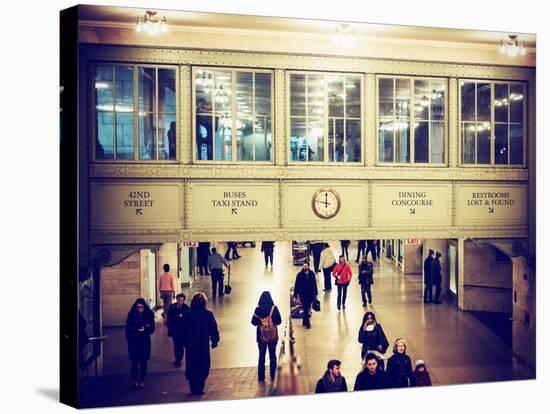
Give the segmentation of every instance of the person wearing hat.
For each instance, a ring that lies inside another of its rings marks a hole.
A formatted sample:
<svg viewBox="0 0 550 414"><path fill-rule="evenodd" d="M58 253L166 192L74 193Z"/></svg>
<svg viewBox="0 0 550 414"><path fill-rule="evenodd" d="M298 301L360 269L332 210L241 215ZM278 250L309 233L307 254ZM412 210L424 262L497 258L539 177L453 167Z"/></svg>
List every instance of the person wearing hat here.
<svg viewBox="0 0 550 414"><path fill-rule="evenodd" d="M394 342L393 351L393 355L388 359L387 371L390 378L393 388L399 388L408 387L410 379L412 375L412 365L410 357L406 353L406 343L404 339L399 338Z"/></svg>
<svg viewBox="0 0 550 414"><path fill-rule="evenodd" d="M422 359L416 361L414 370L411 377L411 387L424 386L432 386L431 379L429 373L426 368L425 363Z"/></svg>

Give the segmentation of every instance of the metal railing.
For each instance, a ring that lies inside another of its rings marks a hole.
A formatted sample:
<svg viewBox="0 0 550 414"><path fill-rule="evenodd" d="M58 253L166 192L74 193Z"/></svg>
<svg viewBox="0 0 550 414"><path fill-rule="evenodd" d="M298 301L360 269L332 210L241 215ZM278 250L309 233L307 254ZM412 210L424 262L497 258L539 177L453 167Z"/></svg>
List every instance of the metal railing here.
<svg viewBox="0 0 550 414"><path fill-rule="evenodd" d="M289 316L285 324L285 326L282 337L281 346L278 360L277 371L275 381L273 388L273 395L290 395L303 394L303 389L301 376L300 372L301 364L295 350L295 345L294 330L292 320Z"/></svg>

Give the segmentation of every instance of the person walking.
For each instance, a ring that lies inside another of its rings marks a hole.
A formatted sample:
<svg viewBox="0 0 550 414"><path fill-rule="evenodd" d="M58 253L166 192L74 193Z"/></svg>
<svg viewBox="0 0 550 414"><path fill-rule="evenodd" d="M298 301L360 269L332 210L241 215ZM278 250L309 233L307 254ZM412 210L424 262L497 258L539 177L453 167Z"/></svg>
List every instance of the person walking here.
<svg viewBox="0 0 550 414"><path fill-rule="evenodd" d="M410 357L406 353L406 344L405 339L399 338L394 342L393 351L393 355L389 358L387 366L387 372L390 378L393 388L400 388L409 387L410 382L412 375L412 365Z"/></svg>
<svg viewBox="0 0 550 414"><path fill-rule="evenodd" d="M131 373L133 382L132 389L144 388L144 382L147 371L147 362L150 358L151 352L151 340L150 336L155 332L155 326L154 313L147 305L143 298L138 298L132 306L128 313L125 325L125 335L128 347L128 352L131 363Z"/></svg>
<svg viewBox="0 0 550 414"><path fill-rule="evenodd" d="M238 253L237 248L237 242L231 241L233 242L227 242L227 250L225 254L225 259L228 260L234 259L235 260L240 258L241 257ZM231 254L232 251L232 256Z"/></svg>
<svg viewBox="0 0 550 414"><path fill-rule="evenodd" d="M384 354L389 346L386 336L381 325L377 322L375 314L369 311L365 313L358 335L358 342L362 344L361 358L363 359L368 352L372 350ZM383 363L382 361L381 367L383 368Z"/></svg>
<svg viewBox="0 0 550 414"><path fill-rule="evenodd" d="M212 253L208 259L208 267L210 271L212 282L212 297L215 298L216 296L216 291L218 291L218 294L221 298L224 294L223 280L224 279L223 266L230 270L230 263L226 260L218 253L216 248L212 248Z"/></svg>
<svg viewBox="0 0 550 414"><path fill-rule="evenodd" d="M431 378L423 360L421 359L416 361L414 370L411 377L411 382L410 387L424 386L432 386Z"/></svg>
<svg viewBox="0 0 550 414"><path fill-rule="evenodd" d="M211 253L210 246L210 242L199 242L197 249L197 255L199 271L200 275L209 275L208 266L208 258Z"/></svg>
<svg viewBox="0 0 550 414"><path fill-rule="evenodd" d="M299 299L303 309L303 324L307 329L311 329L310 316L311 303L317 298L318 293L315 275L309 268L309 261L304 261L302 270L297 274L294 287L294 297Z"/></svg>
<svg viewBox="0 0 550 414"><path fill-rule="evenodd" d="M377 258L376 251L375 241L373 240L367 240L365 255L367 257L370 251L371 255L372 261L376 261Z"/></svg>
<svg viewBox="0 0 550 414"><path fill-rule="evenodd" d="M169 264L164 264L163 267L164 272L159 277L158 284L158 288L161 297L163 301L163 308L162 317L166 319L167 312L170 305L175 294L175 281L174 277L170 272L170 268Z"/></svg>
<svg viewBox="0 0 550 414"><path fill-rule="evenodd" d="M367 260L367 256L363 256L362 261L359 266L359 275L358 277L361 290L362 305L363 307L367 305L367 299L365 296L365 292L368 298L368 304L372 304L372 299L371 286L374 282L373 277L373 263Z"/></svg>
<svg viewBox="0 0 550 414"><path fill-rule="evenodd" d="M441 304L440 297L442 288L441 286L442 282L441 269L441 262L440 264L441 253L437 251L435 257L430 266L430 272L432 285L435 285L436 290L435 291L434 304Z"/></svg>
<svg viewBox="0 0 550 414"><path fill-rule="evenodd" d="M367 353L364 362L362 371L357 375L354 387L354 391L367 390L384 389L391 388L391 381L388 375L384 370L379 368L377 356L373 353Z"/></svg>
<svg viewBox="0 0 550 414"><path fill-rule="evenodd" d="M341 376L341 361L334 359L328 362L327 366L327 370L321 379L319 379L316 386L315 393L345 392L349 391L348 390L345 377Z"/></svg>
<svg viewBox="0 0 550 414"><path fill-rule="evenodd" d="M264 291L261 295L257 306L252 317L251 324L257 327L256 332L256 339L259 351L258 370L258 381L265 381L265 361L266 351L269 351L270 367L270 379L274 381L277 365L276 352L278 337L277 326L283 322L279 311L273 300L269 291Z"/></svg>
<svg viewBox="0 0 550 414"><path fill-rule="evenodd" d="M365 256L366 244L366 240L359 240L358 243L357 252L357 256L355 262L358 263L361 257Z"/></svg>
<svg viewBox="0 0 550 414"><path fill-rule="evenodd" d="M273 259L274 245L274 241L263 241L261 245L261 252L264 252L265 267L268 267L268 260L270 263L272 268L273 266Z"/></svg>
<svg viewBox="0 0 550 414"><path fill-rule="evenodd" d="M324 287L323 291L330 292L332 288L331 277L332 271L336 265L336 261L333 253L328 242L323 245L325 246L321 254L320 261L320 267L322 268L324 279Z"/></svg>
<svg viewBox="0 0 550 414"><path fill-rule="evenodd" d="M313 240L315 241L310 241L311 252L313 257L314 269L315 273L319 273L320 271L320 259L321 253L324 248L324 246L325 242L320 240Z"/></svg>
<svg viewBox="0 0 550 414"><path fill-rule="evenodd" d="M183 332L185 348L185 358L186 362L185 371L185 376L189 383L191 394L198 395L204 394L204 390L205 382L209 374L210 366L210 347L213 349L217 347L220 339L217 323L212 312L206 309L207 298L203 292L198 292L193 295L190 308L183 317Z"/></svg>
<svg viewBox="0 0 550 414"><path fill-rule="evenodd" d="M374 247L376 254L376 258L379 259L380 257L381 247L381 243L379 239L375 239L377 240L374 240Z"/></svg>
<svg viewBox="0 0 550 414"><path fill-rule="evenodd" d="M342 305L345 310L345 305L347 294L347 289L350 283L352 276L352 271L350 265L346 261L342 254L339 258L339 263L333 268L332 274L335 278L335 283L337 287L338 291L337 302L337 309L340 310Z"/></svg>
<svg viewBox="0 0 550 414"><path fill-rule="evenodd" d="M346 260L349 261L349 254L348 249L351 242L350 240L340 240L341 247L342 251L342 255L345 256Z"/></svg>
<svg viewBox="0 0 550 414"><path fill-rule="evenodd" d="M424 292L424 303L429 303L433 302L432 291L431 263L433 262L434 258L433 259L434 251L430 248L428 255L424 261L423 270L424 268L424 283L425 287Z"/></svg>
<svg viewBox="0 0 550 414"><path fill-rule="evenodd" d="M173 363L174 367L181 367L181 363L183 358L184 352L183 319L183 317L190 307L184 303L186 298L185 294L181 293L176 296L176 302L170 305L167 315L167 319L168 337L171 337L173 342L174 352L175 359Z"/></svg>

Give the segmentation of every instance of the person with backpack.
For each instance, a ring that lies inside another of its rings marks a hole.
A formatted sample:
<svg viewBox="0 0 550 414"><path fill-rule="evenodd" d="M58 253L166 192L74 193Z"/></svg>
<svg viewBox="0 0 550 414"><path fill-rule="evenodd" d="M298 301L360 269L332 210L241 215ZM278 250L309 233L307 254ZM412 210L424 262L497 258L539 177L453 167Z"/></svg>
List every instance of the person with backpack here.
<svg viewBox="0 0 550 414"><path fill-rule="evenodd" d="M366 255L362 256L362 261L359 267L359 275L358 277L361 288L361 292L362 304L363 307L367 305L367 299L365 296L365 292L368 298L368 303L371 304L372 300L371 285L374 283L373 278L373 263L368 261Z"/></svg>
<svg viewBox="0 0 550 414"><path fill-rule="evenodd" d="M258 370L258 381L265 381L265 361L266 351L269 350L270 368L270 377L272 381L274 380L277 366L276 351L278 339L278 335L277 326L283 322L279 311L273 300L269 291L264 291L261 295L259 299L258 305L255 310L251 321L252 325L256 326L256 340L258 344L259 351Z"/></svg>

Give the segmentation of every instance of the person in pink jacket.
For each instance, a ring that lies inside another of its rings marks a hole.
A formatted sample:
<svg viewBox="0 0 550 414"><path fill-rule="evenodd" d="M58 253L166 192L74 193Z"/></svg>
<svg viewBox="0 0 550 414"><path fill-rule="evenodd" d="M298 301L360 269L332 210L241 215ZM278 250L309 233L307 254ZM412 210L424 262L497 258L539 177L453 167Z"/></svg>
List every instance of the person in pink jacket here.
<svg viewBox="0 0 550 414"><path fill-rule="evenodd" d="M352 276L352 271L350 265L346 261L342 254L339 258L339 262L334 268L332 272L332 276L335 277L335 283L337 287L338 291L337 302L337 307L339 311L342 305L345 310L345 305L347 293L347 289L350 283Z"/></svg>
<svg viewBox="0 0 550 414"><path fill-rule="evenodd" d="M158 288L161 297L163 301L163 310L162 317L165 318L168 312L169 307L171 304L175 294L175 281L174 277L170 272L170 268L169 264L164 264L163 267L164 273L161 274L158 279Z"/></svg>

